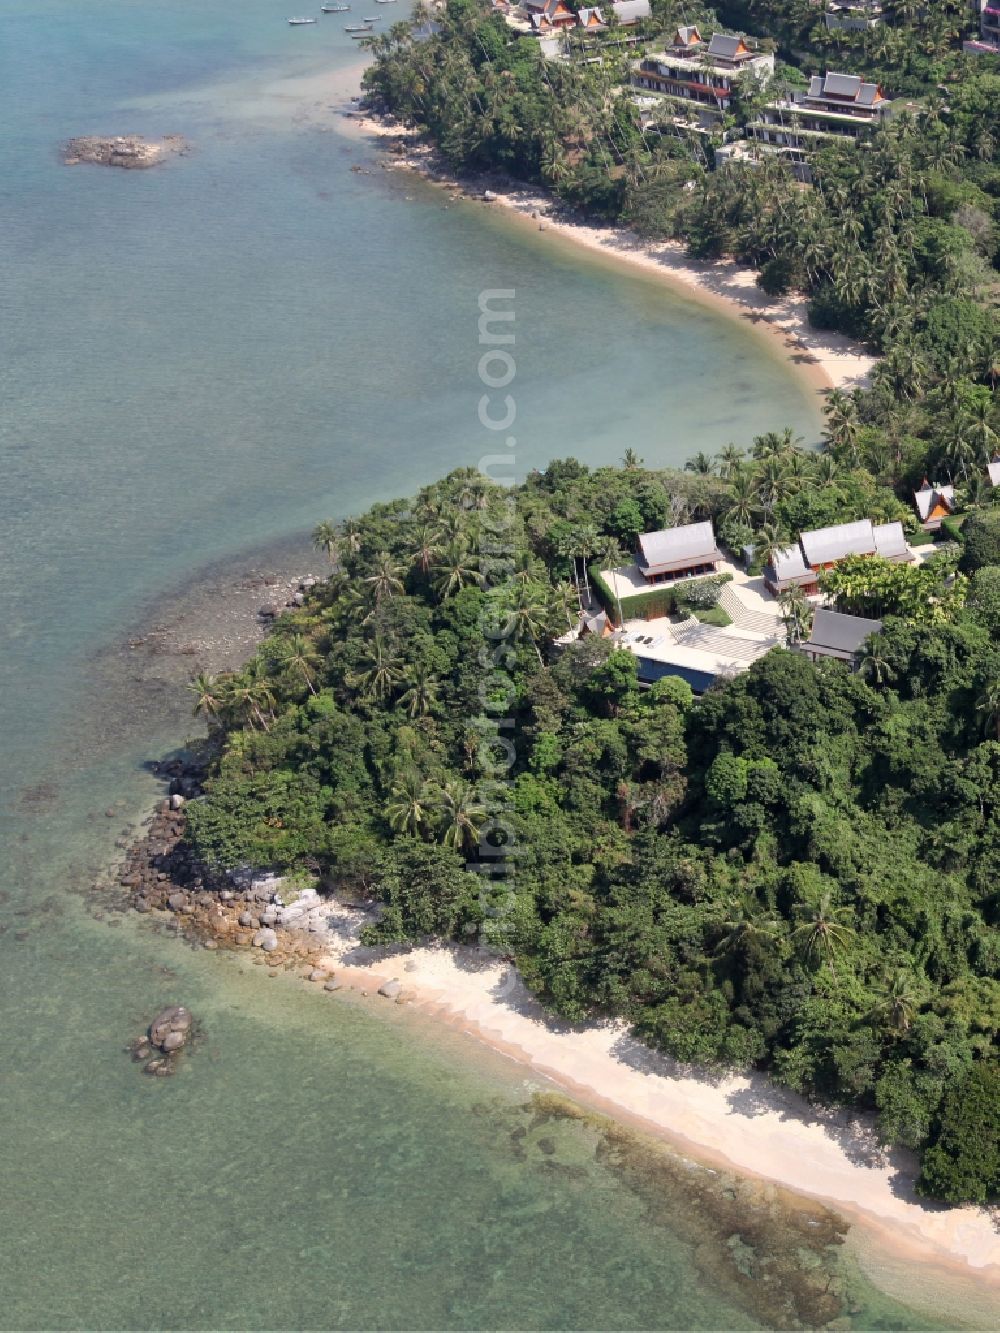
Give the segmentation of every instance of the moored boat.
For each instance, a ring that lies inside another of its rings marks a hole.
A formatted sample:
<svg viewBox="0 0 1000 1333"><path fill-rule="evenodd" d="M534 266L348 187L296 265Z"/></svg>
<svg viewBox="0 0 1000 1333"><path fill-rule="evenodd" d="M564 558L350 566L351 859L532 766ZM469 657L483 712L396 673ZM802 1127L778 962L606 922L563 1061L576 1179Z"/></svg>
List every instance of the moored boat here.
<svg viewBox="0 0 1000 1333"><path fill-rule="evenodd" d="M316 24L318 20L316 18L298 17L290 17L287 21L290 26L299 26Z"/></svg>
<svg viewBox="0 0 1000 1333"><path fill-rule="evenodd" d="M350 33L362 33L371 31L371 24L367 21L359 24L345 25L344 31Z"/></svg>
<svg viewBox="0 0 1000 1333"><path fill-rule="evenodd" d="M341 13L349 11L351 7L350 4L333 4L331 5L325 5L321 6L321 12L326 14Z"/></svg>

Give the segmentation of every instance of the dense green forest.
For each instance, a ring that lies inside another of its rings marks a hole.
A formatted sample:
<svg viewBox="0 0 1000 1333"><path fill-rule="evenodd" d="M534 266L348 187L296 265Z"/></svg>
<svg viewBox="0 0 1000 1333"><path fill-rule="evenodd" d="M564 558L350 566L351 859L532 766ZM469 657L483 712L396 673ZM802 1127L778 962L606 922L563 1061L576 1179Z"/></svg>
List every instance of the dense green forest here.
<svg viewBox="0 0 1000 1333"><path fill-rule="evenodd" d="M1000 344L994 306L1000 223L1000 74L958 53L962 14L953 3L889 4L886 25L862 34L829 33L806 0L731 0L718 12L655 0L649 42L680 21L733 24L774 43L783 80L828 65L881 78L890 96L914 99L864 146L834 145L815 154L813 188L798 186L775 159L713 172L712 142L646 134L622 88L627 62L612 27L596 61L544 59L481 0L454 0L373 40L370 96L430 137L455 171L499 171L549 187L566 205L682 241L696 257L732 255L756 267L768 291L805 290L814 322L863 337L881 356L871 389L829 394L824 449L810 454L785 431L691 459L683 472L648 471L630 450L620 470L556 461L511 493L465 471L351 522L316 529L333 571L275 630L243 672L192 683L214 755L204 798L191 804L187 836L205 865L289 868L315 876L322 888L384 903L371 943L433 935L489 945L512 957L543 1002L568 1019L620 1014L645 1041L685 1061L762 1069L813 1098L843 1100L874 1112L885 1140L920 1152L922 1192L952 1202L1000 1195L1000 517L984 473L1000 442ZM909 494L924 476L955 481L958 502L939 549L920 568L847 560L822 582L838 609L883 619L855 674L838 662L813 666L793 645L808 628L809 607L793 596L784 608L789 642L698 699L675 677L641 688L634 656L595 636L557 648L552 640L575 625L593 570L623 558L640 532L707 517L732 551L752 544L758 564L803 529L857 518L902 519L912 541L921 541ZM737 97L736 130L753 111Z"/></svg>
<svg viewBox="0 0 1000 1333"><path fill-rule="evenodd" d="M592 471L568 459L506 492L469 470L315 536L334 564L302 609L287 612L243 672L192 682L215 754L204 798L191 804L187 836L207 865L289 868L315 876L323 889L386 904L370 943L433 935L488 944L511 956L545 1004L570 1019L622 1014L643 1039L684 1061L763 1067L792 1088L873 1109L885 1139L921 1150L923 1191L948 1200L985 1199L1000 1190L1000 933L1000 507L969 511L959 543L942 546L913 588L909 569L871 560L829 588L838 603L886 616L857 673L780 648L698 699L675 677L641 689L634 656L595 636L557 649L552 638L575 624L587 569L621 557L639 530L711 516L719 529L793 525L829 507L893 516L901 503L865 470L838 465L834 449L807 454L788 435L760 437L747 457L733 447L682 472L650 472L630 453L623 468Z"/></svg>

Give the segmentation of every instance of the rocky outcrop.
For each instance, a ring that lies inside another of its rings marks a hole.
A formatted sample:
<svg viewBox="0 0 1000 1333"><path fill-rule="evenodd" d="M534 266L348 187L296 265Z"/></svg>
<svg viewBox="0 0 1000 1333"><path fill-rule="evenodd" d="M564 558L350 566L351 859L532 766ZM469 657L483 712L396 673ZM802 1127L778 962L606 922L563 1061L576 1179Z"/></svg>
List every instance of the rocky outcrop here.
<svg viewBox="0 0 1000 1333"><path fill-rule="evenodd" d="M147 140L141 135L119 136L82 136L69 140L63 149L63 160L66 165L89 163L119 167L125 169L139 169L155 166L171 156L184 153L188 146L180 135L169 135L158 141Z"/></svg>
<svg viewBox="0 0 1000 1333"><path fill-rule="evenodd" d="M144 1072L152 1076L168 1076L175 1072L177 1056L189 1042L194 1032L194 1018L190 1011L181 1005L172 1005L161 1010L153 1019L144 1035L136 1039L129 1047L133 1060L144 1063Z"/></svg>

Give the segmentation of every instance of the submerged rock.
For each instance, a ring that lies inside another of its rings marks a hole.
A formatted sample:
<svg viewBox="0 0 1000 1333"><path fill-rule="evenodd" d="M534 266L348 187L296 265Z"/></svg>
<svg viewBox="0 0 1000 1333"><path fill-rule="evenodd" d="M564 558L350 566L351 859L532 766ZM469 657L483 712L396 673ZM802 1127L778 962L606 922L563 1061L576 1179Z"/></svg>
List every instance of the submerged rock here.
<svg viewBox="0 0 1000 1333"><path fill-rule="evenodd" d="M183 153L188 146L180 135L169 135L158 141L146 140L142 135L125 135L121 136L81 136L68 140L63 151L63 160L66 165L86 163L114 166L126 169L148 168L160 163L170 156Z"/></svg>

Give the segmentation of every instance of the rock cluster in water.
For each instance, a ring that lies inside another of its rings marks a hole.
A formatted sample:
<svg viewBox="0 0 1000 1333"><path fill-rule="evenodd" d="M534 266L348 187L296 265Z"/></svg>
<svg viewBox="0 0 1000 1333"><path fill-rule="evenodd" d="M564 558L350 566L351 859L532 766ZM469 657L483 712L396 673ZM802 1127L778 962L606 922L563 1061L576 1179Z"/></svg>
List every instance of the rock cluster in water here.
<svg viewBox="0 0 1000 1333"><path fill-rule="evenodd" d="M165 1076L174 1073L176 1058L188 1043L193 1033L194 1019L190 1011L183 1006L173 1005L161 1010L151 1022L146 1034L135 1041L130 1048L134 1061L144 1061L144 1072L154 1076Z"/></svg>
<svg viewBox="0 0 1000 1333"><path fill-rule="evenodd" d="M131 169L147 168L158 164L170 156L184 153L188 146L180 135L168 135L157 141L150 141L139 135L118 136L81 136L69 140L63 149L63 160L66 165L74 165L85 162Z"/></svg>

